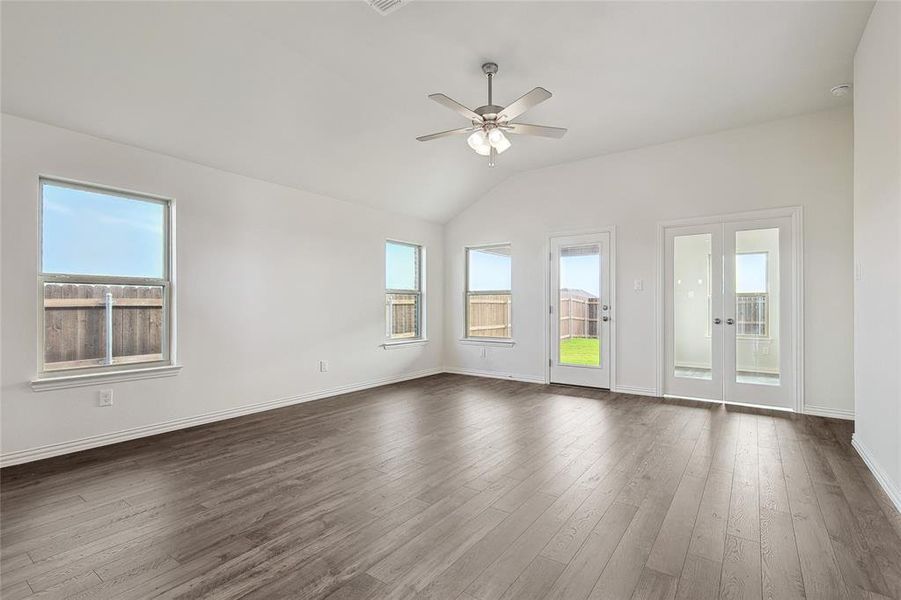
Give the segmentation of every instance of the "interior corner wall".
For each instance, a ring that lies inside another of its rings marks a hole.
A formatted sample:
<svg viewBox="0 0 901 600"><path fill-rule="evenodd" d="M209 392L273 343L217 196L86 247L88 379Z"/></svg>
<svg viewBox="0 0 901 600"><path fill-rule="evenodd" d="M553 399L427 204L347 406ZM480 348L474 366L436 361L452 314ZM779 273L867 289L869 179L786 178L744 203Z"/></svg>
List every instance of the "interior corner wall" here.
<svg viewBox="0 0 901 600"><path fill-rule="evenodd" d="M857 50L854 63L854 259L858 270L854 290L854 328L856 421L854 443L901 511L901 356L901 201L901 51L901 2L880 1L875 5Z"/></svg>
<svg viewBox="0 0 901 600"><path fill-rule="evenodd" d="M450 370L540 381L545 380L548 238L552 233L583 232L612 225L616 227L616 297L614 306L616 325L616 388L623 391L658 393L655 357L657 329L657 223L696 216L720 215L778 207L803 206L805 299L804 309L806 409L848 418L853 414L852 337L852 119L850 108L840 108L513 175L451 221L445 228L445 366ZM488 347L484 357L479 346L459 343L463 334L464 246L511 241L513 261L513 347Z"/></svg>
<svg viewBox="0 0 901 600"><path fill-rule="evenodd" d="M228 173L189 162L4 114L2 124L2 361L0 395L2 459L17 461L189 423L440 371L442 367L443 237L442 226ZM178 362L184 367L178 376L39 392L32 391L30 381L37 373L38 175L54 176L176 198ZM389 238L421 243L426 249L428 343L385 350L384 241ZM114 389L114 407L98 408L96 396L100 387ZM328 360L328 372L319 372L319 360Z"/></svg>

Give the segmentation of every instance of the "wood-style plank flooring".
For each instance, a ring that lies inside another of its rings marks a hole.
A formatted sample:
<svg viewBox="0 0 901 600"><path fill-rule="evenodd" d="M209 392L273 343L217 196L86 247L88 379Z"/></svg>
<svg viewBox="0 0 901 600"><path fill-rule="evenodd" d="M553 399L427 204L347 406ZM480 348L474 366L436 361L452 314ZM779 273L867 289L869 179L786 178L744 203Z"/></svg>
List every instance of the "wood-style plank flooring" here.
<svg viewBox="0 0 901 600"><path fill-rule="evenodd" d="M876 599L901 597L901 519L850 446L850 422L724 408L719 405L669 401L574 388L441 375L258 414L3 470L0 493L2 598L264 598L526 600L767 598Z"/></svg>

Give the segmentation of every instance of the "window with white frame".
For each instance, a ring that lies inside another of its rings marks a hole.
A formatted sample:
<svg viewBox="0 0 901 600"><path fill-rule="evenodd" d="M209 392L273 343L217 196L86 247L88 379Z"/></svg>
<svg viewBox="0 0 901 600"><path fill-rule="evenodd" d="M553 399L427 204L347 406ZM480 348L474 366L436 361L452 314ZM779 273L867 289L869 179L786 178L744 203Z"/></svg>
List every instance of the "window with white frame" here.
<svg viewBox="0 0 901 600"><path fill-rule="evenodd" d="M764 252L753 252L749 253L736 253L736 334L740 336L755 337L767 337L769 333L769 311L767 282L768 278L768 254Z"/></svg>
<svg viewBox="0 0 901 600"><path fill-rule="evenodd" d="M393 340L414 340L423 338L423 314L422 291L423 276L422 261L422 248L418 245L388 240L385 247L386 277L386 291L385 295L386 311L386 338Z"/></svg>
<svg viewBox="0 0 901 600"><path fill-rule="evenodd" d="M465 337L470 338L484 338L507 339L512 338L512 295L511 291L512 261L511 245L506 244L466 248Z"/></svg>
<svg viewBox="0 0 901 600"><path fill-rule="evenodd" d="M72 370L81 373L116 371L136 367L170 365L171 321L170 239L171 201L131 193L49 179L41 179L41 264L39 279L41 333L40 372L56 376Z"/></svg>

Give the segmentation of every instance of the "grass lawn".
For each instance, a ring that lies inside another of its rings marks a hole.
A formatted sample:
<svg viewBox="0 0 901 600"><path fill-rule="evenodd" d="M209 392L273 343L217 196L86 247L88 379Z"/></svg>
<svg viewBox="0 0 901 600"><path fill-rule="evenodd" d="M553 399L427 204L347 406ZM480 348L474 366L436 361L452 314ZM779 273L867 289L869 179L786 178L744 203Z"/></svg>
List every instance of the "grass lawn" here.
<svg viewBox="0 0 901 600"><path fill-rule="evenodd" d="M560 352L560 363L567 364L586 365L595 366L599 365L599 340L596 338L570 338L561 341Z"/></svg>

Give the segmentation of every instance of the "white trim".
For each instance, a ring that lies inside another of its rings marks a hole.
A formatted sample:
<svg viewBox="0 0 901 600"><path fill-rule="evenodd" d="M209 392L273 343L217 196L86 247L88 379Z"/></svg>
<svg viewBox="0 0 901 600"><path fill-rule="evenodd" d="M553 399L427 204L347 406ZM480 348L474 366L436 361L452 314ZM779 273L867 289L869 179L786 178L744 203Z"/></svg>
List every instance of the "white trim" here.
<svg viewBox="0 0 901 600"><path fill-rule="evenodd" d="M381 344L379 346L387 350L402 347L414 346L427 344L430 340L421 338L415 338L417 339L412 339L392 341L388 341Z"/></svg>
<svg viewBox="0 0 901 600"><path fill-rule="evenodd" d="M514 374L489 371L485 371L470 369L465 369L452 367L443 369L445 373L487 378L510 380L529 383L543 384L547 384L546 380L540 377L527 376Z"/></svg>
<svg viewBox="0 0 901 600"><path fill-rule="evenodd" d="M834 408L805 405L803 410L803 414L816 416L849 420L854 420L854 410L844 409L838 409Z"/></svg>
<svg viewBox="0 0 901 600"><path fill-rule="evenodd" d="M439 368L432 368L413 372L398 376L378 379L356 384L351 384L290 396L268 401L168 421L160 423L33 448L0 454L0 467L15 465L135 439L242 416L329 397L438 374L443 370Z"/></svg>
<svg viewBox="0 0 901 600"><path fill-rule="evenodd" d="M856 434L852 434L852 445L856 450L880 486L889 498L898 512L901 513L901 490L897 489L890 478L878 464L870 451L859 439Z"/></svg>
<svg viewBox="0 0 901 600"><path fill-rule="evenodd" d="M88 373L61 375L57 377L42 377L36 378L31 381L32 390L36 392L103 384L175 376L182 370L182 365L164 365L166 366L140 368L116 371L107 371Z"/></svg>
<svg viewBox="0 0 901 600"><path fill-rule="evenodd" d="M803 207L799 206L785 207L688 218L657 222L656 278L657 286L655 298L656 360L656 378L657 396L676 397L665 394L665 309L666 229L674 227L711 224L784 217L791 217L792 237L793 271L794 279L792 287L792 352L794 375L794 412L806 413L804 379L804 287L803 258L804 250L803 227Z"/></svg>
<svg viewBox="0 0 901 600"><path fill-rule="evenodd" d="M657 397L656 389L651 387L643 387L620 385L618 385L610 389L615 393L652 397Z"/></svg>
<svg viewBox="0 0 901 600"><path fill-rule="evenodd" d="M488 346L511 347L516 344L515 340L509 339L510 340L495 338L486 338L482 339L478 338L462 338L458 340L460 344L471 345Z"/></svg>

